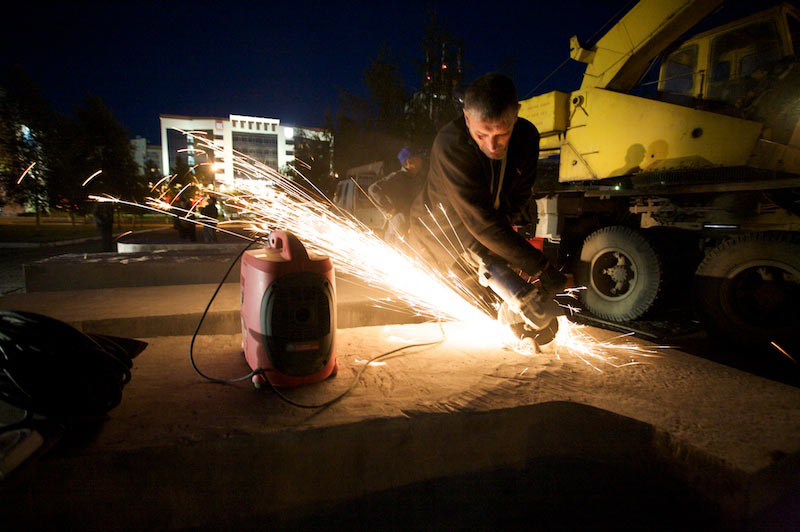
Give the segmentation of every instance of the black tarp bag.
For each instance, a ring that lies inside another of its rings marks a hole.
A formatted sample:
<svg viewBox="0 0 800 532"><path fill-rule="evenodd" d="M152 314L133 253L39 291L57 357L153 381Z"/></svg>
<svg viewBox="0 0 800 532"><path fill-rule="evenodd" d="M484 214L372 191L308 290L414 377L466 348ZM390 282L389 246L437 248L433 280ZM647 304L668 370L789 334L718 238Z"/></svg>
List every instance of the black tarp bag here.
<svg viewBox="0 0 800 532"><path fill-rule="evenodd" d="M35 313L16 311L0 311L0 399L31 414L37 414L55 420L102 416L118 405L122 397L122 389L131 379L132 359L143 351L148 344L138 340L95 334L86 334L59 320Z"/></svg>

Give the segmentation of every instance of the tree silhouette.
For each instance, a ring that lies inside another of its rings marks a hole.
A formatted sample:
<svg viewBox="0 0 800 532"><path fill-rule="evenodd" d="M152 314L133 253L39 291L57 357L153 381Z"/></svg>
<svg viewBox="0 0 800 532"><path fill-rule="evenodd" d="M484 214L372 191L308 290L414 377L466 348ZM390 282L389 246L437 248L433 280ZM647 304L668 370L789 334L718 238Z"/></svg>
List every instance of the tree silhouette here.
<svg viewBox="0 0 800 532"><path fill-rule="evenodd" d="M37 224L43 210L46 206L46 188L49 180L50 164L46 147L51 136L53 110L41 95L38 87L28 75L20 67L13 67L3 72L0 82L0 188L0 202L17 202L31 206L35 209ZM19 179L31 164L35 164L19 183Z"/></svg>
<svg viewBox="0 0 800 532"><path fill-rule="evenodd" d="M437 21L435 14L431 14L421 46L425 61L416 61L421 81L416 91L409 96L400 72L399 61L387 46L383 46L374 60L365 68L363 80L367 96L361 97L346 91L340 91L340 106L337 115L327 117L327 126L335 135L334 167L341 176L347 169L376 161L384 161L384 169L398 166L396 155L405 144L424 152L429 151L437 131L461 112L463 96L463 46L460 39Z"/></svg>
<svg viewBox="0 0 800 532"><path fill-rule="evenodd" d="M328 128L333 131L336 144L334 152L334 166L339 173L343 174L348 168L374 161L396 161L396 154L405 142L405 108L406 92L396 59L388 46L383 46L377 56L365 69L362 80L366 88L367 96L362 97L344 90L340 90L340 108L334 121L329 118Z"/></svg>

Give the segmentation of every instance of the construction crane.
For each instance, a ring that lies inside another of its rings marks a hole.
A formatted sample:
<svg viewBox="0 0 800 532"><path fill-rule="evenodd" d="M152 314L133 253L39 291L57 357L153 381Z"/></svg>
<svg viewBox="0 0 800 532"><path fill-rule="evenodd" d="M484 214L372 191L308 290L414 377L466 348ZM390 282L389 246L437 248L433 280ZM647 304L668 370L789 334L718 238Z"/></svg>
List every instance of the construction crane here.
<svg viewBox="0 0 800 532"><path fill-rule="evenodd" d="M718 8L720 0L641 0L592 46L583 46L575 36L570 41L570 58L587 64L580 88L571 92L552 91L521 102L520 116L534 122L541 134L540 178L536 186L536 237L545 239L545 252L574 272L586 308L598 318L619 322L639 319L654 308L665 293L690 300L707 328L733 340L751 343L794 339L798 323L793 305L800 295L800 10L786 3L679 41L688 31ZM654 96L633 95L649 68L660 65Z"/></svg>

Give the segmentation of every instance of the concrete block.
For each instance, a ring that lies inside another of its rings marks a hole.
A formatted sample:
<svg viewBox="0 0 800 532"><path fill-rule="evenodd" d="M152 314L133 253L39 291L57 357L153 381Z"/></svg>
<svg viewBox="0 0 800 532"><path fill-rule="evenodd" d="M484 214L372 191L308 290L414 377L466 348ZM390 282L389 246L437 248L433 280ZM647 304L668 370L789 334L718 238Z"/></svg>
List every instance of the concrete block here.
<svg viewBox="0 0 800 532"><path fill-rule="evenodd" d="M236 255L235 251L214 249L204 252L196 250L184 251L145 252L121 254L114 253L72 254L57 256L24 265L25 292L56 291L127 287L181 285L216 283L220 281ZM239 266L237 261L226 282L239 282Z"/></svg>

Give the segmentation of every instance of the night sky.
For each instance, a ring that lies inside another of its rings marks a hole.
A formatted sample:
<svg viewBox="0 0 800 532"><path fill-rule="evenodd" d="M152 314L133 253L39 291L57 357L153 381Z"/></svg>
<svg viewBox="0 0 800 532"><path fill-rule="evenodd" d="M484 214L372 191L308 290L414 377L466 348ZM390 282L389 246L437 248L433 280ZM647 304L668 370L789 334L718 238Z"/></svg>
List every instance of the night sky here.
<svg viewBox="0 0 800 532"><path fill-rule="evenodd" d="M632 1L552 2L533 1L437 2L408 0L403 2L162 2L70 2L55 6L27 1L5 12L0 36L1 68L12 62L21 65L41 86L45 96L61 111L71 113L86 93L100 95L133 136L142 135L152 143L160 143L158 114L225 116L234 113L278 118L287 125L321 126L326 112L336 112L339 88L362 93L362 73L384 43L401 59L402 72L409 92L420 85L416 62L423 62L422 38L431 8L450 31L464 39L465 81L513 61L511 70L522 98L568 57L568 38L575 33L583 40L588 40L613 16ZM576 89L579 83L580 65L572 61L535 92Z"/></svg>

